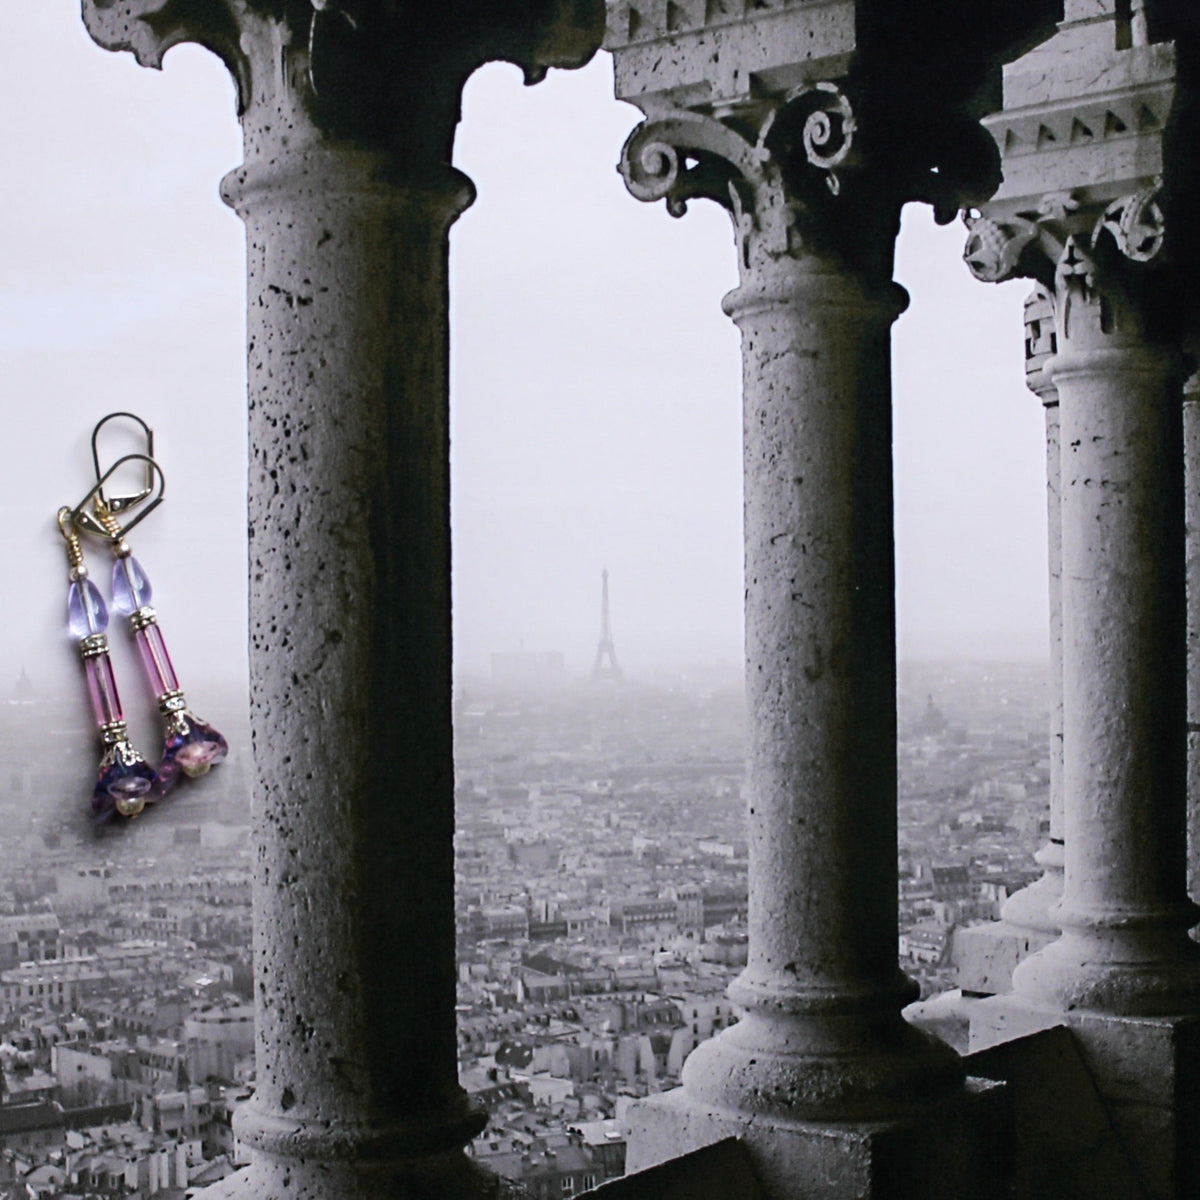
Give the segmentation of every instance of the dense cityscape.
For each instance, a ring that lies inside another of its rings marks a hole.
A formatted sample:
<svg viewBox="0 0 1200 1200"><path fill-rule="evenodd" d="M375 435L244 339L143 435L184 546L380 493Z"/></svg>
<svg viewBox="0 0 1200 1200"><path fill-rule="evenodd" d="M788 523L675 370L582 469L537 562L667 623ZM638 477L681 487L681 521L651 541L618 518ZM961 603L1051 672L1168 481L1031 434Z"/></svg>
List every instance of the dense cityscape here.
<svg viewBox="0 0 1200 1200"><path fill-rule="evenodd" d="M656 682L568 679L559 654L497 654L490 677L461 680L456 698L458 1001L461 1083L491 1114L488 1129L471 1147L477 1159L541 1197L570 1196L624 1172L623 1110L635 1098L676 1085L693 1047L739 1018L723 993L748 954L742 691L736 670L714 668ZM98 838L81 816L94 751L77 706L44 698L24 675L6 696L0 733L6 849L0 869L0 1200L130 1196L180 1200L244 1163L229 1117L254 1088L254 1025L250 952L249 742L236 695L210 695L205 710L230 736L231 760L120 834ZM1003 899L1039 874L1032 857L1046 833L1048 773L1045 669L1030 664L908 664L899 686L899 957L926 997L955 986L954 932L995 916Z"/></svg>

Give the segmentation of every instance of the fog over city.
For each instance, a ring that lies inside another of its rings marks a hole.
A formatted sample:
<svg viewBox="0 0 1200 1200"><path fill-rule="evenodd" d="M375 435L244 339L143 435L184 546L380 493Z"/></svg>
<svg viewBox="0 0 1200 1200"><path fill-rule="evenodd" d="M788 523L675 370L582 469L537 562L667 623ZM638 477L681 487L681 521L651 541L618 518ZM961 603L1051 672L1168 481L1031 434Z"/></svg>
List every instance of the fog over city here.
<svg viewBox="0 0 1200 1200"><path fill-rule="evenodd" d="M486 672L492 651L561 650L570 675L587 673L598 637L600 569L611 571L614 637L626 672L635 677L690 663L737 665L741 656L740 371L736 331L718 304L736 276L727 216L701 201L680 222L629 197L613 165L637 112L611 99L611 62L602 54L591 66L524 89L517 69L497 63L478 72L467 87L455 161L476 183L479 198L454 228L453 429L456 652L460 673ZM94 422L112 409L133 409L153 425L167 480L167 503L138 529L133 546L155 582L159 611L186 687L242 678L245 652L243 229L217 197L218 179L241 160L231 85L223 66L195 46L173 49L162 75L97 49L84 34L74 3L17 0L6 15L0 83L9 120L0 147L6 190L0 266L0 356L8 422L2 509L9 541L0 587L6 618L0 641L0 684L11 691L22 669L43 696L79 687L75 650L63 628L66 559L52 520L59 504L77 502L91 484L87 439ZM926 210L909 209L896 268L913 301L895 330L898 591L901 657L1045 657L1045 597L1042 415L1022 381L1021 284L981 286L961 266L962 227L935 228Z"/></svg>

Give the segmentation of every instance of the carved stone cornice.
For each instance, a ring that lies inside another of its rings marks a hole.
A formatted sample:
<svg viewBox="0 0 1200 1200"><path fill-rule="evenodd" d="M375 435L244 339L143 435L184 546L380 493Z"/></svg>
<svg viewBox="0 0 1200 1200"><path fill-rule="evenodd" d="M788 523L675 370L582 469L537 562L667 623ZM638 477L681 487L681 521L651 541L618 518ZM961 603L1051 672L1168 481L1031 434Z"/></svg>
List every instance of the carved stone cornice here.
<svg viewBox="0 0 1200 1200"><path fill-rule="evenodd" d="M604 21L604 0L529 0L500 6L485 0L450 0L420 7L404 0L83 0L83 19L92 38L105 49L132 52L140 64L159 68L168 49L185 41L203 45L224 60L237 85L239 112L251 138L256 125L293 128L296 140L303 138L308 127L320 134L348 139L368 148L419 155L428 149L448 162L461 87L471 72L488 60L507 60L522 66L530 83L542 78L549 66L582 66L598 48Z"/></svg>
<svg viewBox="0 0 1200 1200"><path fill-rule="evenodd" d="M1053 37L1004 68L1004 108L983 121L1001 153L1003 181L990 200L963 215L970 232L963 257L974 277L988 283L1024 276L1038 281L1054 309L1059 340L1069 335L1102 344L1125 333L1178 342L1184 320L1180 298L1179 184L1168 153L1178 91L1176 46L1171 42L1149 43L1146 21L1123 14L1116 0L1093 0L1089 4L1068 3L1066 20Z"/></svg>

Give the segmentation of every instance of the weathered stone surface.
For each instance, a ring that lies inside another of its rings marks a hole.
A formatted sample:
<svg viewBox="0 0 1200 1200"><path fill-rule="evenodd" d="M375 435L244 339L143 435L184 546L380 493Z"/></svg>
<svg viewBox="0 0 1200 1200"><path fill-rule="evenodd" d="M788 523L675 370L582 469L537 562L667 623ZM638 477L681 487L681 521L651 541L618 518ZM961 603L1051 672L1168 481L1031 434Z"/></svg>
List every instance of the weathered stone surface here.
<svg viewBox="0 0 1200 1200"><path fill-rule="evenodd" d="M1105 1200L1136 1196L1186 1200L1200 1191L1200 1152L1195 1135L1200 1091L1200 1017L1124 1017L1085 1012L1062 1013L1029 1005L1014 997L998 997L980 1004L973 1015L969 1069L1008 1082L1014 1108L1014 1156L1018 1200L1050 1195Z"/></svg>
<svg viewBox="0 0 1200 1200"><path fill-rule="evenodd" d="M748 1152L739 1140L730 1138L672 1158L659 1164L607 1183L589 1193L610 1200L693 1200L697 1197L719 1196L724 1200L766 1200L766 1195L755 1174Z"/></svg>
<svg viewBox="0 0 1200 1200"><path fill-rule="evenodd" d="M1132 1014L1189 1012L1200 1006L1200 963L1185 928L1195 915L1185 893L1183 457L1180 408L1184 314L1168 248L1171 180L1162 178L1168 121L1176 91L1176 48L1169 42L1149 44L1146 24L1107 0L1092 14L1070 16L1058 34L1005 69L1004 111L986 120L1003 154L1005 182L971 225L967 262L981 280L1028 274L1039 280L1054 316L1053 354L1040 363L1038 377L1057 392L1061 483L1065 885L1062 902L1051 914L1063 924L1063 936L1015 969L1012 987L1035 1004Z"/></svg>
<svg viewBox="0 0 1200 1200"><path fill-rule="evenodd" d="M957 929L953 935L952 958L957 971L957 984L962 991L978 995L1001 994L1011 990L1012 973L1022 960L1041 949L1054 939L1056 933L1049 931L1042 932L1016 926L1005 920ZM1017 895L1032 892L1036 884ZM1041 911L1049 911L1049 903ZM1059 896L1054 896L1052 902L1057 902Z"/></svg>
<svg viewBox="0 0 1200 1200"><path fill-rule="evenodd" d="M882 5L786 3L754 9L630 2L612 6L607 41L617 57L617 94L638 104L649 118L627 141L620 168L634 196L665 201L675 216L695 197L721 202L733 219L742 284L724 302L743 335L747 690L750 713L750 961L729 994L747 1013L739 1024L696 1049L684 1067L682 1093L648 1102L662 1134L679 1121L676 1149L712 1139L715 1119L776 1129L796 1122L912 1118L965 1095L956 1055L904 1022L899 1011L914 992L896 968L895 649L889 330L905 299L891 281L893 244L903 202L925 198L946 218L951 204L994 187L995 150L948 97L961 97L980 38L961 40L959 60L939 49L938 72L924 54L907 54ZM792 1157L792 1179L862 1175L852 1162L871 1156L854 1137L821 1142L816 1158ZM868 62L879 67L888 85L859 89ZM970 1156L965 1143L945 1150Z"/></svg>
<svg viewBox="0 0 1200 1200"><path fill-rule="evenodd" d="M897 211L886 199L857 229L849 266L812 248L841 245L835 212L841 166L852 154L856 125L846 98L830 85L810 89L767 115L753 144L739 126L681 110L648 122L629 137L621 165L632 192L642 200L665 197L675 212L694 195L721 199L734 217L742 284L724 303L743 333L747 687L749 707L750 962L729 993L748 1013L738 1025L694 1051L682 1073L686 1090L706 1102L751 1112L843 1120L904 1112L958 1086L955 1057L906 1025L898 1012L913 992L896 968L894 622L890 423L889 330L903 296L887 279Z"/></svg>
<svg viewBox="0 0 1200 1200"><path fill-rule="evenodd" d="M810 1123L739 1113L694 1101L682 1089L646 1099L629 1110L629 1169L636 1171L730 1136L741 1138L768 1200L968 1200L1000 1195L1003 1152L997 1135L1002 1126L1003 1090L992 1083L971 1079L963 1090L911 1118L887 1122Z"/></svg>

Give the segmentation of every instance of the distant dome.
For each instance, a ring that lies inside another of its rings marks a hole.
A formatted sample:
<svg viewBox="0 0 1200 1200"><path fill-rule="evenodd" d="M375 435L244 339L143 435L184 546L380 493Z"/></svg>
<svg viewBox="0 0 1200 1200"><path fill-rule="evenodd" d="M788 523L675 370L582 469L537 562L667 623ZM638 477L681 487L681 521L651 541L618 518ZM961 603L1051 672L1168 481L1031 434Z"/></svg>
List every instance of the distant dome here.
<svg viewBox="0 0 1200 1200"><path fill-rule="evenodd" d="M26 670L22 668L13 693L12 702L22 704L33 703L38 699L32 683L29 678Z"/></svg>
<svg viewBox="0 0 1200 1200"><path fill-rule="evenodd" d="M935 737L945 732L948 725L946 718L934 703L932 695L928 696L926 709L916 726L916 733L920 736L928 736Z"/></svg>

